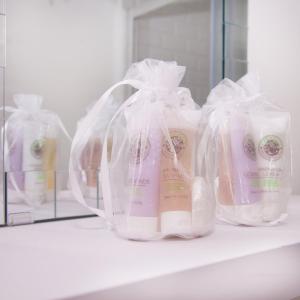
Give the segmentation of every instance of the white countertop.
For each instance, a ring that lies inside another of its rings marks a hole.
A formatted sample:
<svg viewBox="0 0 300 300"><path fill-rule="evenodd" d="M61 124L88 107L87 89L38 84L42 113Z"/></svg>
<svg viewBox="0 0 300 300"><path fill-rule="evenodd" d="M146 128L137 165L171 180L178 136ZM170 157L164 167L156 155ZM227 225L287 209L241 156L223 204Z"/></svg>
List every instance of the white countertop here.
<svg viewBox="0 0 300 300"><path fill-rule="evenodd" d="M127 299L113 292L121 287L129 287L131 291L135 291L131 299L158 299L156 294L143 293L150 287L156 288L156 281L165 283L160 299L182 299L175 293L189 289L188 282L183 280L193 273L193 278L199 280L193 288L201 288L201 283L212 287L210 293L205 299L228 299L220 294L218 278L225 272L224 279L228 283L227 288L232 291L228 279L234 277L237 286L247 286L254 277L265 285L259 286L255 298L246 295L242 298L236 294L231 294L230 299L268 299L271 290L276 295L276 289L281 291L280 281L286 290L285 299L290 299L300 295L300 214L300 196L294 196L289 207L289 217L286 223L273 227L237 227L220 224L216 225L215 232L209 236L193 240L172 239L153 242L136 242L124 240L115 236L114 233L101 229L101 219L93 218L0 228L0 300L20 300L65 299ZM252 269L251 278L240 278L244 271L257 263L261 266L268 261L269 271L277 264L281 266L282 272L278 274L268 273L266 268L264 277L261 270L256 274ZM192 291L198 293L194 298L187 292L183 295L184 299L199 299L200 292ZM283 300L282 295L278 294L271 299ZM209 274L208 267L217 269L214 273ZM169 279L175 274L179 274L177 278ZM273 249L280 249L278 253ZM248 257L250 261L245 265ZM172 281L172 286L168 285Z"/></svg>

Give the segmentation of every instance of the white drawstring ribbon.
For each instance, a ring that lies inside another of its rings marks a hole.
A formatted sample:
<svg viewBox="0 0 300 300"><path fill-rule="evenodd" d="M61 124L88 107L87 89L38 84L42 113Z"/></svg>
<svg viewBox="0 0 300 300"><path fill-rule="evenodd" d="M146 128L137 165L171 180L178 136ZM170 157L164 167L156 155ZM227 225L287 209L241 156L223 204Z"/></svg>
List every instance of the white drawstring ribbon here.
<svg viewBox="0 0 300 300"><path fill-rule="evenodd" d="M15 171L10 171L9 160L9 155L11 150L14 146L16 142L16 138L15 138L8 142L8 136L7 134L9 126L16 119L19 123L22 118L25 120L29 117L33 117L37 121L49 123L49 117L47 121L47 116L52 116L51 125L56 124L71 143L72 139L59 116L55 114L48 110L43 109L33 110L35 111L26 110L17 107L7 106L3 107L3 105L0 109L11 114L6 121L4 126L1 131L1 136L3 140L2 144L4 145L4 161L5 171L8 175L8 178L11 183L13 188L17 193L18 196L25 201L28 205L32 205L31 201L28 197L25 192L22 191L18 185L14 175ZM22 169L16 172L25 172L29 170L22 170Z"/></svg>
<svg viewBox="0 0 300 300"><path fill-rule="evenodd" d="M105 220L109 228L113 227L112 219L113 215L112 199L111 190L107 148L108 139L112 125L116 118L128 107L140 99L141 93L149 91L154 93L158 100L160 94L172 93L178 97L184 98L188 107L195 104L194 103L187 88L177 87L173 90L147 86L143 81L129 79L125 79L114 85L103 94L102 96L89 112L89 118L85 118L81 123L74 137L71 149L70 166L69 170L70 182L74 195L78 202L89 209L94 213ZM100 180L102 188L104 209L100 209L89 206L84 199L76 173L76 166L80 166L80 158L85 147L88 142L90 131L95 127L103 109L107 103L113 90L122 85L128 85L138 90L135 94L128 98L117 110L107 126L103 143L100 172ZM174 164L179 165L174 146L172 142L167 128L164 124L160 124L164 135L171 148L171 150L174 154Z"/></svg>

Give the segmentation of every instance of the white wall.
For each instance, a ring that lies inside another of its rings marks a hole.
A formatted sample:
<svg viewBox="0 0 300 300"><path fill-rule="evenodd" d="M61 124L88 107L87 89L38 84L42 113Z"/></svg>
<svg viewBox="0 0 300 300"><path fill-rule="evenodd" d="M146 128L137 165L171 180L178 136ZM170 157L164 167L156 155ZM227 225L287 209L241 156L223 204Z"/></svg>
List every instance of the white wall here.
<svg viewBox="0 0 300 300"><path fill-rule="evenodd" d="M249 0L249 14L248 23L249 27L248 44L248 49L249 71L257 71L260 73L263 90L275 103L279 104L291 112L292 116L292 135L293 157L293 189L294 193L300 193L300 87L300 0Z"/></svg>
<svg viewBox="0 0 300 300"><path fill-rule="evenodd" d="M190 89L194 100L200 104L204 103L209 92L210 88L210 8L210 0L203 0L201 1L192 1L181 3L173 3L141 16L134 20L134 50L133 48L134 59L139 61L145 58L152 58L166 60L174 60L186 67L186 73L181 85Z"/></svg>
<svg viewBox="0 0 300 300"><path fill-rule="evenodd" d="M70 133L74 133L77 120L84 115L86 106L97 99L111 85L122 78L125 70L124 52L125 36L124 32L126 19L121 0L28 0L24 1L16 0L8 0L6 5L7 17L7 58L6 81L6 104L12 104L12 94L17 93L35 93L44 96L44 107L57 112L65 124Z"/></svg>

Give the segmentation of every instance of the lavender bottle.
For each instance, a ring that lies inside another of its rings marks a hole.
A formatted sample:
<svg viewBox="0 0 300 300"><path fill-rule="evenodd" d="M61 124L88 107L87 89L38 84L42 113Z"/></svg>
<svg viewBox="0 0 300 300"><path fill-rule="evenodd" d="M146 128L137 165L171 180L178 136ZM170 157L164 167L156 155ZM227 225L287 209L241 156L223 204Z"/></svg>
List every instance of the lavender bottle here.
<svg viewBox="0 0 300 300"><path fill-rule="evenodd" d="M8 188L15 190L24 190L24 174L22 168L23 145L23 132L22 128L18 128L14 130L9 128L7 134L8 159L9 163L8 174Z"/></svg>
<svg viewBox="0 0 300 300"><path fill-rule="evenodd" d="M244 204L253 204L260 200L260 194L258 180L258 171L256 157L256 148L251 133L249 119L245 113L239 112L234 112L230 117L230 137L232 153L233 169L233 177L234 199L235 205Z"/></svg>

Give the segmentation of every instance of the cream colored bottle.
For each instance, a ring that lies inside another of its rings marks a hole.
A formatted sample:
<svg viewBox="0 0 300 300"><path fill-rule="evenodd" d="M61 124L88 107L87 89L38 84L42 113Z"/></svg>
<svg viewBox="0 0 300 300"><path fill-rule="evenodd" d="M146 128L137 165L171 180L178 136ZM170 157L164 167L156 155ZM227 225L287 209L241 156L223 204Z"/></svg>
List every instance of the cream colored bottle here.
<svg viewBox="0 0 300 300"><path fill-rule="evenodd" d="M188 235L192 233L192 188L194 176L194 167L195 133L194 128L188 126L180 125L184 123L183 120L174 120L169 122L169 135L173 145L173 148L170 144L166 136L163 137L162 146L160 181L160 225L162 234L167 235ZM176 154L177 162L174 159ZM173 125L178 124L177 127Z"/></svg>
<svg viewBox="0 0 300 300"><path fill-rule="evenodd" d="M49 126L47 130L46 135L44 146L43 161L43 170L44 170L46 174L45 173L46 181L45 179L46 191L46 197L47 201L53 201L54 199L55 177L56 166L57 146L57 135L56 128L52 126Z"/></svg>
<svg viewBox="0 0 300 300"><path fill-rule="evenodd" d="M90 138L86 146L83 151L81 158L81 163L86 175L86 196L93 199L97 198L97 194L101 195L101 185L99 180L100 176L99 171L102 153L102 147L101 138L95 135ZM112 139L113 138L109 137L107 143L108 161L110 162L111 158L112 146ZM97 189L97 184L98 186L98 192Z"/></svg>
<svg viewBox="0 0 300 300"><path fill-rule="evenodd" d="M227 121L226 123L224 123L220 130L219 136L218 147L218 179L217 198L220 204L225 205L234 205L234 201L233 186L232 178L233 174L232 169L232 158L229 131Z"/></svg>
<svg viewBox="0 0 300 300"><path fill-rule="evenodd" d="M90 198L97 198L97 192L98 174L101 158L102 145L99 137L95 136L92 136L89 140L82 154L82 166L85 171L86 175L86 181L87 189L86 196Z"/></svg>
<svg viewBox="0 0 300 300"><path fill-rule="evenodd" d="M29 203L34 206L40 206L46 200L46 196L45 183L46 183L45 172L43 169L44 145L45 141L46 129L39 121L27 121L24 125L23 153L23 161L22 163L25 176L24 183L24 189L25 195Z"/></svg>

